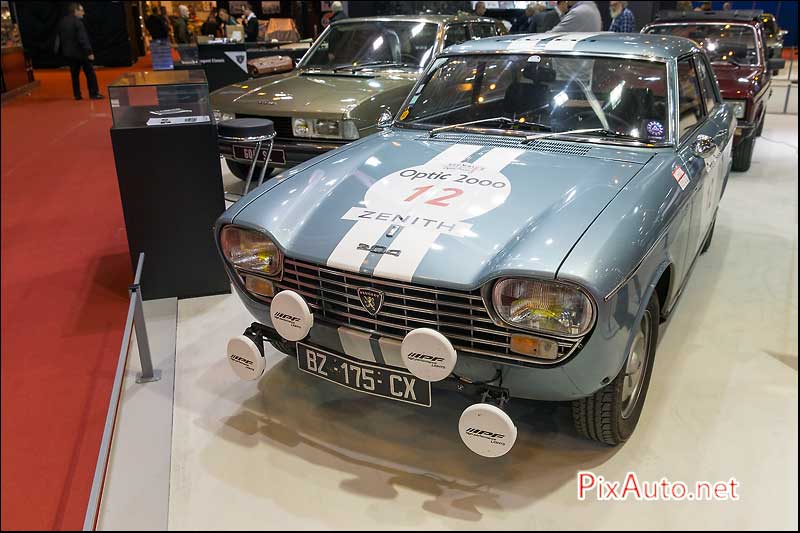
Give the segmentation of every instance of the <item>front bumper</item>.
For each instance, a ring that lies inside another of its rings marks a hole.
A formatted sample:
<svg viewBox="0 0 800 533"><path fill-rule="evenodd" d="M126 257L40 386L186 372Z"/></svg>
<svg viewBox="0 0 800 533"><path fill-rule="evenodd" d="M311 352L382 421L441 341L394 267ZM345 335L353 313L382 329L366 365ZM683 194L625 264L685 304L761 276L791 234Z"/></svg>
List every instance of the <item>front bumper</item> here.
<svg viewBox="0 0 800 533"><path fill-rule="evenodd" d="M345 145L353 141L322 140L282 138L275 138L273 146L273 151L282 151L284 155L283 161L273 159L269 166L279 168L290 168L327 152ZM219 140L218 144L220 155L227 159L242 163L248 164L252 162L246 159L235 157L233 150L233 143L227 141Z"/></svg>

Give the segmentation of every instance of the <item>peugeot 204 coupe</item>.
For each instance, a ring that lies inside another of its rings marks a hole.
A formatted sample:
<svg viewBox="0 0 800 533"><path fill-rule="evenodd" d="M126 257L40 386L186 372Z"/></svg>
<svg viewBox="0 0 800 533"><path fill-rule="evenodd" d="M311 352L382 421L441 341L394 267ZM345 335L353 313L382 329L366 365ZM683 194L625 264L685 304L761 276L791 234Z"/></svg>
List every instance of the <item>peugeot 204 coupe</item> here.
<svg viewBox="0 0 800 533"><path fill-rule="evenodd" d="M458 418L459 433L466 446L482 456L499 456L511 450L518 430L503 407L512 397L571 402L575 426L581 435L613 446L627 441L640 418L653 368L659 326L673 310L695 262L711 243L717 208L728 177L735 116L721 98L704 51L684 37L600 34L544 34L484 39L448 48L430 64L397 113L381 120L381 131L293 168L246 195L223 214L215 226L215 236L233 287L256 320L242 335L230 338L227 357L237 375L257 380L265 370L264 341L296 358L299 370L362 393L428 407L441 395L453 390L476 399Z"/></svg>

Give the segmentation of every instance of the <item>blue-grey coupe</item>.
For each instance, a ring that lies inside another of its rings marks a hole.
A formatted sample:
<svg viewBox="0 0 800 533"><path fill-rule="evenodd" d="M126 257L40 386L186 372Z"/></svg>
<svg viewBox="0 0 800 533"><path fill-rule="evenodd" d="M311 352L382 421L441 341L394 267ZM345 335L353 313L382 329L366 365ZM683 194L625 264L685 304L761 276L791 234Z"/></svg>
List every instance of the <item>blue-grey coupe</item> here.
<svg viewBox="0 0 800 533"><path fill-rule="evenodd" d="M601 33L552 33L483 39L447 48L428 67L400 108L382 119L380 132L315 158L268 181L228 209L215 225L215 236L234 288L256 321L228 345L228 359L239 376L256 380L264 371L264 341L297 358L299 370L371 395L427 406L449 390L469 395L477 400L460 416L459 433L467 447L484 456L501 456L513 446L517 430L502 408L511 397L571 402L575 426L581 435L613 446L628 440L638 422L651 377L660 325L674 308L697 259L710 246L718 207L730 170L735 115L721 98L705 53L691 40L671 36Z"/></svg>

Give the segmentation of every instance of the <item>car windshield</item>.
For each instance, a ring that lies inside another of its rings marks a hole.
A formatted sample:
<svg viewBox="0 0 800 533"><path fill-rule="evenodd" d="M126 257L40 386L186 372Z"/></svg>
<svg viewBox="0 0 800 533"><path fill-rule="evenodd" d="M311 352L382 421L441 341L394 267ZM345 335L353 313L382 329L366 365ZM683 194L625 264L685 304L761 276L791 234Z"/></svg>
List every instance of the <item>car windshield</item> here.
<svg viewBox="0 0 800 533"><path fill-rule="evenodd" d="M534 135L539 132L554 133L575 130L597 130L575 132L582 136L613 136L614 140L661 143L669 139L666 63L622 58L581 57L564 55L492 54L440 57L418 85L398 118L398 125L425 128L434 128L476 121L485 121L469 127L500 128L516 135Z"/></svg>
<svg viewBox="0 0 800 533"><path fill-rule="evenodd" d="M404 66L416 68L424 67L433 54L438 28L437 24L414 21L363 21L339 23L331 27L324 37L312 50L301 66L315 68L333 68L344 67L383 68L387 66Z"/></svg>
<svg viewBox="0 0 800 533"><path fill-rule="evenodd" d="M724 62L747 65L759 65L759 57L754 30L751 26L724 24L681 24L679 25L661 25L650 28L649 33L685 37L693 40L703 47L712 62Z"/></svg>

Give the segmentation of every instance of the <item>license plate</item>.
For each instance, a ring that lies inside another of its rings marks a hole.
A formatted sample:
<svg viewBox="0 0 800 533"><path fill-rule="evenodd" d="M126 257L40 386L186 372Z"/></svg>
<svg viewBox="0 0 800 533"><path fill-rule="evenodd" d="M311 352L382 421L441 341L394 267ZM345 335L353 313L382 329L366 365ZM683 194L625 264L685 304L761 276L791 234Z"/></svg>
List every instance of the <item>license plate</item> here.
<svg viewBox="0 0 800 533"><path fill-rule="evenodd" d="M254 153L256 152L256 147L252 146L233 145L233 151L234 157L238 159L243 159L252 161ZM270 155L270 162L278 164L285 164L286 162L284 149L273 149ZM266 161L269 150L268 148L261 148L261 149L257 160L262 162Z"/></svg>
<svg viewBox="0 0 800 533"><path fill-rule="evenodd" d="M301 343L297 343L298 368L315 376L357 391L394 400L427 407L431 407L431 387L429 382L420 379L409 373L374 364L367 363Z"/></svg>

